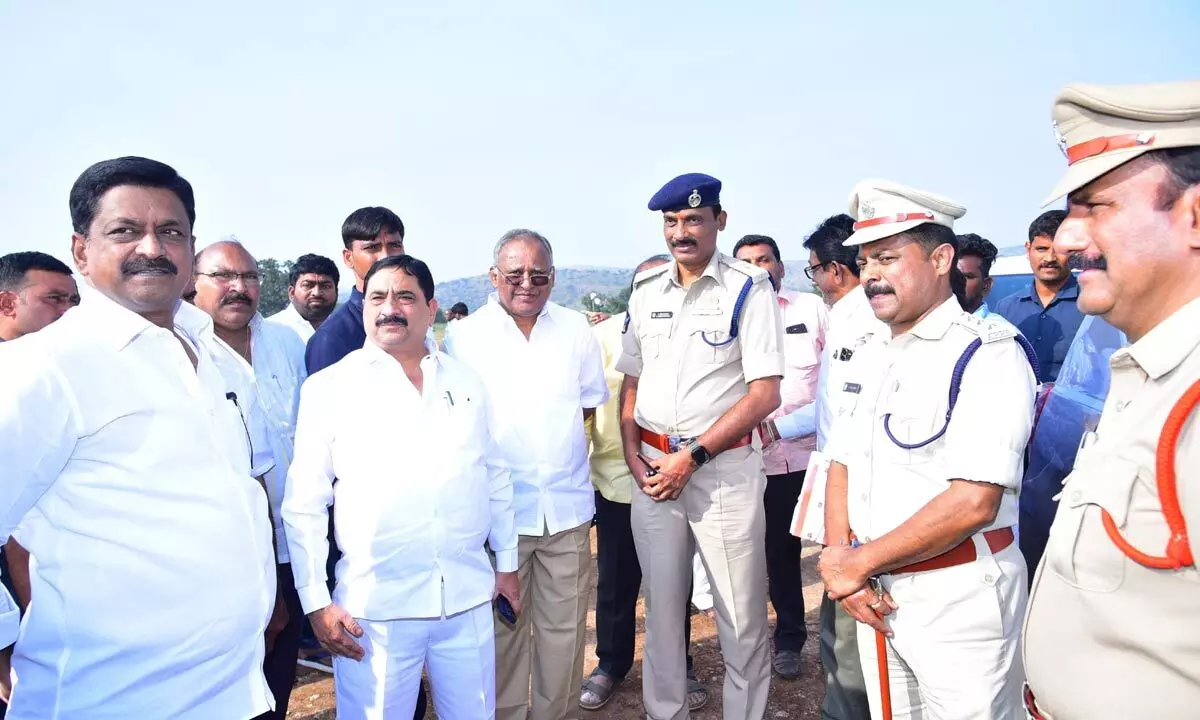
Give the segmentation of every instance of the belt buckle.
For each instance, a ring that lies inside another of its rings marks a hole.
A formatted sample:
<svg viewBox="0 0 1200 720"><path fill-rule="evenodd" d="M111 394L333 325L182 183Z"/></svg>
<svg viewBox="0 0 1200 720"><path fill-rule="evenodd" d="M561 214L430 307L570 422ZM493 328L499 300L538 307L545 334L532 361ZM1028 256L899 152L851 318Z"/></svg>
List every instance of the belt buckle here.
<svg viewBox="0 0 1200 720"><path fill-rule="evenodd" d="M668 449L671 454L679 451L687 441L689 439L676 435L668 435L667 438Z"/></svg>

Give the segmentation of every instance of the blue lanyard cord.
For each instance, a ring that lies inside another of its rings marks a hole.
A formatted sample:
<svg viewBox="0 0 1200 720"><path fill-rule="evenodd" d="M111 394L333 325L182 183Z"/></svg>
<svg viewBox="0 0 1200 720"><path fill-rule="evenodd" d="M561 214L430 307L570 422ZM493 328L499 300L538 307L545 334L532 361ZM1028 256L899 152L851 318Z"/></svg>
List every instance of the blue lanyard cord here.
<svg viewBox="0 0 1200 720"><path fill-rule="evenodd" d="M703 331L701 337L703 341L713 347L722 347L732 343L738 337L739 324L741 311L753 284L753 278L748 278L742 288L735 303L733 311L730 330L728 339L722 342L714 342L708 339Z"/></svg>
<svg viewBox="0 0 1200 720"><path fill-rule="evenodd" d="M936 434L922 442L910 444L899 441L890 430L890 421L891 413L884 415L884 430L890 440L897 446L903 449L910 450L922 448L934 442L943 436L947 430L960 392L962 377L969 362L978 349L982 346L982 339L976 338L967 347L957 361L952 374L949 392L948 408L943 425ZM1038 376L1039 368L1035 350L1023 335L1017 334L1014 338L1023 350L1036 378Z"/></svg>

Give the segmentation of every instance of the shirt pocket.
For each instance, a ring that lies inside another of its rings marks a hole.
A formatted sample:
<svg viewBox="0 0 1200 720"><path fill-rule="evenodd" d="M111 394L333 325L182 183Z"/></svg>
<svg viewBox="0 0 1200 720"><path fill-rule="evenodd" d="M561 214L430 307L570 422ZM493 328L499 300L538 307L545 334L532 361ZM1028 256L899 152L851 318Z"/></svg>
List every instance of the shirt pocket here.
<svg viewBox="0 0 1200 720"><path fill-rule="evenodd" d="M1046 551L1047 567L1067 583L1082 590L1093 592L1111 592L1119 589L1124 581L1127 558L1111 539L1104 528L1102 516L1105 510L1110 514L1115 525L1128 537L1128 523L1132 499L1138 479L1138 465L1117 457L1093 453L1078 461L1058 497L1059 505L1049 535Z"/></svg>
<svg viewBox="0 0 1200 720"><path fill-rule="evenodd" d="M816 335L810 332L801 333L784 334L784 351L786 364L789 369L804 370L819 365L819 352L815 340Z"/></svg>
<svg viewBox="0 0 1200 720"><path fill-rule="evenodd" d="M698 313L692 317L688 325L689 341L689 359L694 359L700 363L723 367L741 359L741 345L730 333L731 328L730 319L724 314L703 315Z"/></svg>
<svg viewBox="0 0 1200 720"><path fill-rule="evenodd" d="M910 392L906 393L894 392L884 399L876 413L877 431L882 437L877 446L881 448L884 461L905 465L913 465L932 462L941 446L940 434L945 426L945 413L937 403L932 402L927 393Z"/></svg>

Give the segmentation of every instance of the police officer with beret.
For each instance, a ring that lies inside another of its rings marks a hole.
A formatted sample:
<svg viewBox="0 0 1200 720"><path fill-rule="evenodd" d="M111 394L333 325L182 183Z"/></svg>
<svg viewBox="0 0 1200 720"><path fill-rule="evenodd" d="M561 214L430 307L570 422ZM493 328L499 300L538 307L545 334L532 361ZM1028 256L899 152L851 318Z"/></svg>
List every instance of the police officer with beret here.
<svg viewBox="0 0 1200 720"><path fill-rule="evenodd" d="M782 324L768 273L716 252L717 236L728 218L720 205L721 181L704 174L685 174L670 181L650 200L649 210L662 212L664 235L674 261L636 276L617 369L625 375L621 390L621 428L625 459L640 489L634 492L631 515L636 547L646 584L647 602L643 692L647 716L655 720L681 720L688 717L683 619L689 591L693 546L698 548L713 587L720 643L726 671L723 694L725 720L759 720L765 713L770 677L766 607L765 526L763 499L766 481L756 426L780 404L780 383L784 368Z"/></svg>
<svg viewBox="0 0 1200 720"><path fill-rule="evenodd" d="M1071 474L1066 478L1044 556L1034 579L1023 642L1028 688L1024 698L1031 717L1064 720L1103 718L1195 719L1200 711L1200 527L1200 359L1200 81L1126 86L1071 85L1060 91L1052 111L1069 167L1048 201L1067 195L1067 216L1055 236L1055 252L1068 253L1071 267L1080 271L1078 309L1103 318L1128 335L1131 345L1112 354L1110 387L1097 431L1085 434Z"/></svg>

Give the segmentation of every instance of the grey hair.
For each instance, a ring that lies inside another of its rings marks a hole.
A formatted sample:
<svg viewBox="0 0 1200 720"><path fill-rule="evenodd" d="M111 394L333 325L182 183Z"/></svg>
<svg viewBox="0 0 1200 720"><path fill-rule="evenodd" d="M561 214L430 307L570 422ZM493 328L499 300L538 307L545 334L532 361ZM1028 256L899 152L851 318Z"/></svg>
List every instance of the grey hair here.
<svg viewBox="0 0 1200 720"><path fill-rule="evenodd" d="M554 263L552 245L544 236L537 232L529 229L517 228L508 231L501 237L495 246L494 251L494 264L498 262L501 253L506 245L515 240L523 238L532 239L538 241L545 250L549 258L551 267Z"/></svg>

